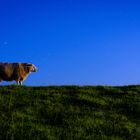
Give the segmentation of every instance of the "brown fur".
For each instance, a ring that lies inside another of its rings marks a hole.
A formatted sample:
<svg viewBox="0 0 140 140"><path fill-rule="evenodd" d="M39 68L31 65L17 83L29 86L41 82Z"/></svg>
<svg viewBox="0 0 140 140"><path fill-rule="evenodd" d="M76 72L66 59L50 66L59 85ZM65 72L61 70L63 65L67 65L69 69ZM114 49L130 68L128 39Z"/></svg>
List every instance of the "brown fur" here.
<svg viewBox="0 0 140 140"><path fill-rule="evenodd" d="M22 83L28 76L31 72L36 72L37 69L36 68L33 64L25 63L0 63L0 81L12 81L14 80L18 83L16 84L20 84L21 85Z"/></svg>

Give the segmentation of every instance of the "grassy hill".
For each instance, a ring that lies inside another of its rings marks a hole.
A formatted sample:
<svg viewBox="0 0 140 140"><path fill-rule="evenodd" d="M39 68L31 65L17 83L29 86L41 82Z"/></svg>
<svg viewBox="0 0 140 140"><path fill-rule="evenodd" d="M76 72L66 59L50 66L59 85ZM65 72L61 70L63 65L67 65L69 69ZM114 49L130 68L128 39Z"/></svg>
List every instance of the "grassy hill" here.
<svg viewBox="0 0 140 140"><path fill-rule="evenodd" d="M140 86L109 87L105 86L67 86L35 87L5 86L1 86L0 89L0 139L7 140L23 140L21 139L28 140L97 140L139 140L140 138Z"/></svg>

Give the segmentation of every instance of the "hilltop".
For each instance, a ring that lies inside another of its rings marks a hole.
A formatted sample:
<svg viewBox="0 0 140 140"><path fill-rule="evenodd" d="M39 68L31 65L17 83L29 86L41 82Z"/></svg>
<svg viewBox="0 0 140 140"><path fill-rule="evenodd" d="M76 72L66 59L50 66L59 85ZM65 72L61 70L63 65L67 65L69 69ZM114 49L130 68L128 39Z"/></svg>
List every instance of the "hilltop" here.
<svg viewBox="0 0 140 140"><path fill-rule="evenodd" d="M126 139L131 140L136 140L140 139L140 86L124 86L120 87L98 86L50 86L46 87L6 86L0 86L0 139L9 140L21 139L28 140L80 140L84 139L91 140L122 140Z"/></svg>

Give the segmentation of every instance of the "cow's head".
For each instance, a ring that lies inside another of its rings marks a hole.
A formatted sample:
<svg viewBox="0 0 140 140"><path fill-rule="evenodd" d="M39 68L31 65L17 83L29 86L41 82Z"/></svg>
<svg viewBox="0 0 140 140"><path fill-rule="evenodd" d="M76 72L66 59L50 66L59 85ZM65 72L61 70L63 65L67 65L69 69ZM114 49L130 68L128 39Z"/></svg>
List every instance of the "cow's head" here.
<svg viewBox="0 0 140 140"><path fill-rule="evenodd" d="M27 70L29 73L32 72L37 72L37 67L33 64L27 63L26 66Z"/></svg>

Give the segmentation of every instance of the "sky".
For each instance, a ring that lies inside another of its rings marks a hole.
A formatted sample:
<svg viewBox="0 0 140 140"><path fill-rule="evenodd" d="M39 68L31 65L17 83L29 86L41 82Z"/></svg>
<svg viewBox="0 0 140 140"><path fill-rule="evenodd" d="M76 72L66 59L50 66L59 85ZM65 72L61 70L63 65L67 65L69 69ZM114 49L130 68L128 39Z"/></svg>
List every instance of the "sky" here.
<svg viewBox="0 0 140 140"><path fill-rule="evenodd" d="M140 84L140 7L140 2L135 0L131 1L127 0L84 0L0 0L0 62L29 62L35 64L38 68L38 72L30 75L24 83L26 85L34 85L38 86L51 85L117 85Z"/></svg>

